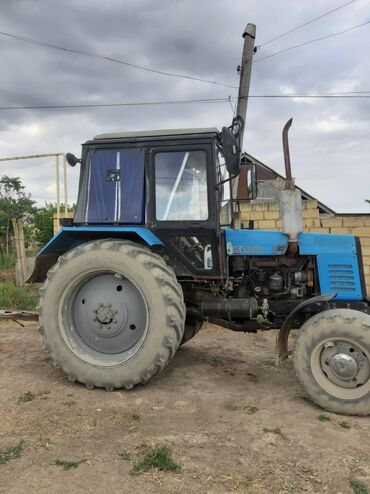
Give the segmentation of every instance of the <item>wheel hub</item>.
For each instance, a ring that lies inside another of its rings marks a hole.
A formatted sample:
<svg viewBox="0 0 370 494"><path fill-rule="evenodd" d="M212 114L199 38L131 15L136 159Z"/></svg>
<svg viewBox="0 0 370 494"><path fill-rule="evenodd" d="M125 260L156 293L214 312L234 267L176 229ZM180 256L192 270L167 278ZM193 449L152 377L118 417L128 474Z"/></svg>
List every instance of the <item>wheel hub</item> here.
<svg viewBox="0 0 370 494"><path fill-rule="evenodd" d="M94 311L96 314L97 321L101 323L102 324L108 324L113 322L115 314L118 312L114 310L113 311L111 303L106 305L102 303L99 308Z"/></svg>
<svg viewBox="0 0 370 494"><path fill-rule="evenodd" d="M333 383L346 388L356 388L367 382L370 377L370 364L368 359L361 349L357 346L349 342L334 340L326 342L322 349L320 361L322 370L328 379Z"/></svg>
<svg viewBox="0 0 370 494"><path fill-rule="evenodd" d="M331 370L335 376L341 379L348 380L353 379L357 375L359 368L357 361L350 355L345 353L339 353L330 358L329 362L329 366Z"/></svg>

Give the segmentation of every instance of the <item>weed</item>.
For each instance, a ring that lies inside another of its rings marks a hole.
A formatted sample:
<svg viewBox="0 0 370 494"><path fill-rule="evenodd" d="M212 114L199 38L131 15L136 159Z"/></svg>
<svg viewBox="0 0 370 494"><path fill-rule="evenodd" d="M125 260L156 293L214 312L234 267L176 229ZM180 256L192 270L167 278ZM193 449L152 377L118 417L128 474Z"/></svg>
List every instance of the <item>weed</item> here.
<svg viewBox="0 0 370 494"><path fill-rule="evenodd" d="M34 285L29 285L21 287L17 287L14 283L10 282L0 282L0 309L10 309L31 310L35 310L37 304L38 298L38 288Z"/></svg>
<svg viewBox="0 0 370 494"><path fill-rule="evenodd" d="M28 391L23 395L21 395L18 399L17 404L20 404L33 401L36 397L32 392Z"/></svg>
<svg viewBox="0 0 370 494"><path fill-rule="evenodd" d="M226 403L225 406L226 409L232 411L237 411L239 409L238 405L231 403Z"/></svg>
<svg viewBox="0 0 370 494"><path fill-rule="evenodd" d="M263 430L263 432L268 433L272 433L278 435L283 435L281 429L277 427L278 428L268 428L264 427Z"/></svg>
<svg viewBox="0 0 370 494"><path fill-rule="evenodd" d="M344 421L340 423L339 426L344 429L350 429L351 427L349 423L345 421Z"/></svg>
<svg viewBox="0 0 370 494"><path fill-rule="evenodd" d="M253 414L260 410L259 409L259 408L255 406L249 405L241 405L230 403L226 403L225 407L227 410L234 411L239 411L239 410L249 414Z"/></svg>
<svg viewBox="0 0 370 494"><path fill-rule="evenodd" d="M10 446L4 450L0 450L0 464L4 464L13 459L16 459L20 457L23 449L23 445L24 443L25 442L21 441L16 444L17 445L11 446Z"/></svg>
<svg viewBox="0 0 370 494"><path fill-rule="evenodd" d="M319 415L318 419L322 422L332 421L330 420L332 419L328 416L324 414L320 414L322 415Z"/></svg>
<svg viewBox="0 0 370 494"><path fill-rule="evenodd" d="M131 460L131 454L126 451L124 451L118 454L121 458L123 460L127 461Z"/></svg>
<svg viewBox="0 0 370 494"><path fill-rule="evenodd" d="M363 482L355 479L354 480L350 480L349 483L350 487L352 488L355 494L369 494L369 489L367 485Z"/></svg>
<svg viewBox="0 0 370 494"><path fill-rule="evenodd" d="M61 466L65 471L70 469L72 468L76 468L81 464L86 462L87 460L88 459L84 459L77 461L69 461L57 459L54 461L54 465L59 466Z"/></svg>
<svg viewBox="0 0 370 494"><path fill-rule="evenodd" d="M146 451L144 458L139 462L135 464L133 468L133 472L144 472L148 471L152 469L156 469L162 471L180 471L180 465L173 460L171 456L171 451L168 446L152 445L154 446L141 445L140 449Z"/></svg>

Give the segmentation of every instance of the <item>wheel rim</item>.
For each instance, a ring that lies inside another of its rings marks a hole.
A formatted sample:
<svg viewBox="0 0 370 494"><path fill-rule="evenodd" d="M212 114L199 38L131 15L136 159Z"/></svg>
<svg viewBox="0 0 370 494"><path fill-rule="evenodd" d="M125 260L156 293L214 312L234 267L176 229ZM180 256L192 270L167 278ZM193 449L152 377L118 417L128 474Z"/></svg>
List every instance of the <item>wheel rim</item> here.
<svg viewBox="0 0 370 494"><path fill-rule="evenodd" d="M59 304L59 325L64 340L70 349L80 358L90 363L101 366L108 366L120 363L132 357L142 345L147 333L149 320L147 303L143 294L136 284L121 273L116 273L108 271L95 271L85 273L70 282L64 291Z"/></svg>
<svg viewBox="0 0 370 494"><path fill-rule="evenodd" d="M313 350L311 357L311 369L314 377L320 386L327 392L336 398L349 400L363 398L370 390L370 354L362 345L349 339L337 338L329 338L320 342Z"/></svg>

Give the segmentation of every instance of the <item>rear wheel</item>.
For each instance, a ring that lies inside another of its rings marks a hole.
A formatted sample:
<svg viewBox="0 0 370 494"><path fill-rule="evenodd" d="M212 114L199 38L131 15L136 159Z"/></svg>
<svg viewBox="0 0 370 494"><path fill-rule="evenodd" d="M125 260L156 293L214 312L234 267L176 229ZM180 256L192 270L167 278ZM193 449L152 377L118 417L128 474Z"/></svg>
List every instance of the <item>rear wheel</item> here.
<svg viewBox="0 0 370 494"><path fill-rule="evenodd" d="M51 352L55 365L63 368L71 380L78 380L90 387L97 386L111 389L123 387L130 388L139 383L147 381L171 360L183 336L185 313L182 290L172 270L164 263L163 259L145 247L128 241L102 240L88 243L65 254L51 270L41 291L40 306L40 326L47 349Z"/></svg>
<svg viewBox="0 0 370 494"><path fill-rule="evenodd" d="M370 316L360 312L348 309L333 309L316 315L311 318L302 326L300 336L298 337L294 353L294 366L299 380L306 392L315 403L328 410L339 413L350 415L370 415Z"/></svg>

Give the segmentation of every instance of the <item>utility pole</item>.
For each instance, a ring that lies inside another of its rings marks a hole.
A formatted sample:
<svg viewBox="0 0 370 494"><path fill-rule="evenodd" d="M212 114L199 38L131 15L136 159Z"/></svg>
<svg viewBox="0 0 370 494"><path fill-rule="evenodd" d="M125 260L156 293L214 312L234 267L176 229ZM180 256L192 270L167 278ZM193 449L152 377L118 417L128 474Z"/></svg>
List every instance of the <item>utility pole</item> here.
<svg viewBox="0 0 370 494"><path fill-rule="evenodd" d="M256 33L256 25L248 22L243 34L244 42L242 58L240 69L240 80L236 115L242 118L243 124L243 128L241 132L239 140L240 145L240 149L242 152L244 135L249 91L253 56ZM232 187L233 197L236 198L238 186L238 176L232 182Z"/></svg>

